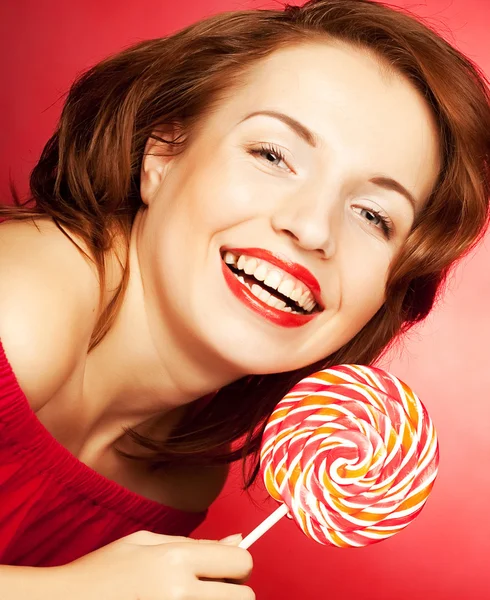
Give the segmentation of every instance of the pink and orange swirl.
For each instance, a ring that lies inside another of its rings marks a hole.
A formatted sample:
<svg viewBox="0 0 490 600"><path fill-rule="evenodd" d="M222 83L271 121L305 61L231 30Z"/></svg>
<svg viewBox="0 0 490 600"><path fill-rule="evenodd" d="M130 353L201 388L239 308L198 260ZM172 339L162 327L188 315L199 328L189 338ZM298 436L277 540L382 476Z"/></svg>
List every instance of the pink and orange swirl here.
<svg viewBox="0 0 490 600"><path fill-rule="evenodd" d="M268 491L273 498L286 504L290 515L307 536L320 543L343 547L366 546L392 536L407 526L421 511L433 486L437 471L439 453L436 432L427 410L412 390L397 378L381 369L356 365L342 365L315 373L299 382L276 407L266 426L261 451L261 462L264 480Z"/></svg>

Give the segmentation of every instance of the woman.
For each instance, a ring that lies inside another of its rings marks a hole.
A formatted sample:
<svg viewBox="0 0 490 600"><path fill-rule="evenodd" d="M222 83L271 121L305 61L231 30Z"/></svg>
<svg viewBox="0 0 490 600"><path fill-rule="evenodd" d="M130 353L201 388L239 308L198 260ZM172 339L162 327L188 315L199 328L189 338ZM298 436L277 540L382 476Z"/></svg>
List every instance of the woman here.
<svg viewBox="0 0 490 600"><path fill-rule="evenodd" d="M478 242L488 220L490 135L490 101L483 79L468 60L412 17L366 0L322 0L280 11L251 11L218 15L167 38L144 42L100 63L79 78L71 90L58 127L31 176L32 202L0 209L7 221L0 226L0 395L2 510L0 586L3 599L67 596L111 599L250 598L254 593L242 583L251 570L251 556L230 540L203 543L186 538L221 489L229 462L258 452L262 426L278 400L302 377L316 369L340 363L371 363L395 338L427 315L451 265ZM247 483L257 475L256 461Z"/></svg>

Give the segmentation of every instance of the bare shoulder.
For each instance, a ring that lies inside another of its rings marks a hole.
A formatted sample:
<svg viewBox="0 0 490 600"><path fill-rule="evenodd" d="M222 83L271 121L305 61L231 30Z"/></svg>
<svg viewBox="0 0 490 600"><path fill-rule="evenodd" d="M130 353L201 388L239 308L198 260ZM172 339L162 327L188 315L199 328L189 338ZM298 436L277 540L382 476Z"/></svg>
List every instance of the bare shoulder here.
<svg viewBox="0 0 490 600"><path fill-rule="evenodd" d="M97 316L99 296L98 283L95 269L76 247L50 220L10 222L0 224L0 338L6 354L21 385L34 410L39 410L68 378L80 356L81 349L88 343Z"/></svg>

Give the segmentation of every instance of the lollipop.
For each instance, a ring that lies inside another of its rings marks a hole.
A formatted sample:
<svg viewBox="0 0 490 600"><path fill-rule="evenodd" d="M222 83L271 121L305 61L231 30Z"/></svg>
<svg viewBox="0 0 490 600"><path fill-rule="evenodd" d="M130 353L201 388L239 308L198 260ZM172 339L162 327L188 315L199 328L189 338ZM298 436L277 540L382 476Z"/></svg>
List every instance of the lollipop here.
<svg viewBox="0 0 490 600"><path fill-rule="evenodd" d="M282 504L274 514L242 541L241 547L248 547L285 514L291 517L308 537L320 543L343 547L365 546L390 537L406 527L420 512L426 502L437 475L438 447L436 432L426 408L408 386L392 375L381 369L356 365L342 365L315 373L299 382L279 403L271 416L265 429L261 451L261 466L266 487L270 495Z"/></svg>

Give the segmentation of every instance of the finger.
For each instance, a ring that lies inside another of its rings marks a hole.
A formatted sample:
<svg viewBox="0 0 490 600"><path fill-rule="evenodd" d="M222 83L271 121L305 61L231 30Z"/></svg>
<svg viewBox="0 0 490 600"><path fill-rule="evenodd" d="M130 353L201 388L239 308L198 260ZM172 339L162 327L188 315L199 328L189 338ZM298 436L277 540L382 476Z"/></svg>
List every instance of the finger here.
<svg viewBox="0 0 490 600"><path fill-rule="evenodd" d="M238 579L226 578L223 581L226 583L231 583L241 585L245 583L250 579L251 573L251 572L246 576Z"/></svg>
<svg viewBox="0 0 490 600"><path fill-rule="evenodd" d="M216 543L203 546L184 546L181 548L189 553L189 558L192 562L194 572L197 577L204 577L214 579L222 579L243 580L249 577L253 567L253 563L251 555L247 550L234 546L228 546Z"/></svg>
<svg viewBox="0 0 490 600"><path fill-rule="evenodd" d="M230 546L238 546L238 545L243 539L243 535L240 533L234 533L236 534L226 536L226 537L221 539L219 542L221 544L226 544Z"/></svg>
<svg viewBox="0 0 490 600"><path fill-rule="evenodd" d="M145 530L141 530L127 536L123 540L128 543L136 545L145 546L159 545L172 542L177 543L183 543L187 541L187 538L178 536L170 536L158 534Z"/></svg>
<svg viewBox="0 0 490 600"><path fill-rule="evenodd" d="M247 578L239 579L224 578L222 579L216 579L204 577L199 577L199 580L204 581L220 581L224 583L228 583L241 585L245 583L251 577L249 576L245 577Z"/></svg>
<svg viewBox="0 0 490 600"><path fill-rule="evenodd" d="M238 546L243 539L243 538L242 534L234 534L219 540L220 543L228 545L234 545Z"/></svg>
<svg viewBox="0 0 490 600"><path fill-rule="evenodd" d="M181 536L172 536L160 534L145 530L140 530L122 538L125 542L137 545L144 545L146 546L173 543L212 543L216 544L216 540L197 540Z"/></svg>
<svg viewBox="0 0 490 600"><path fill-rule="evenodd" d="M201 600L255 600L255 594L250 587L226 583L214 582L209 582L197 582L196 596Z"/></svg>

